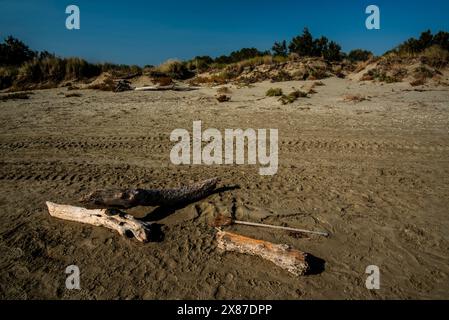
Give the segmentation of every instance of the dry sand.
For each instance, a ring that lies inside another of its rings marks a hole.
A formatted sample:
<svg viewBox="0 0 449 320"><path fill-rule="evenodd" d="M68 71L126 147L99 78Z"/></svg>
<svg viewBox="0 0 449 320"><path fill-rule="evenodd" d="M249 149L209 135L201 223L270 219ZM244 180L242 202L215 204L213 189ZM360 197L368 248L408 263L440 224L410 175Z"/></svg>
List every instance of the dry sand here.
<svg viewBox="0 0 449 320"><path fill-rule="evenodd" d="M65 89L36 91L29 100L0 102L0 142L1 156L0 181L0 298L163 299L318 299L449 298L449 91L447 87L427 87L419 91L406 84L374 84L333 78L323 80L324 86L316 87L318 93L283 107L275 98L264 97L269 87L282 87L286 93L311 82L260 83L250 88L233 89L231 102L218 103L214 97L216 90L209 88L188 92L137 92L113 93L81 90L82 97L64 98ZM50 218L45 207L45 201L74 204L81 195L93 189L109 187L172 187L214 176L220 177L222 186L241 187L215 194L200 202L175 210L152 208L137 208L128 212L162 225L160 242L144 244L118 236L113 231ZM168 136L175 127L191 130L193 120L203 120L203 128L279 128L279 172L273 177L258 176L258 166L173 166L168 156L172 145ZM295 277L272 264L256 257L218 252L213 241L214 229L207 225L204 218L218 212L234 213L243 220L293 226L331 232L331 238L315 236L300 238L281 232L234 225L226 229L277 243L286 243L324 260L324 269L303 277ZM65 267L77 264L81 272L81 290L65 290ZM365 289L365 267L378 264L381 274L381 290ZM345 102L342 97L347 94L359 94L369 99L359 102Z"/></svg>

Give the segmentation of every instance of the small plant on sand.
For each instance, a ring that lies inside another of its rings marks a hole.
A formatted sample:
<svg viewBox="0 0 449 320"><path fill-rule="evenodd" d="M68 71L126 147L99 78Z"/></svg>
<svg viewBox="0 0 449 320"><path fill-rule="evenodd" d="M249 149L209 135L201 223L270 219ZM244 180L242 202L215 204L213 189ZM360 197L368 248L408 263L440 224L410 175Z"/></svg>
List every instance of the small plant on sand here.
<svg viewBox="0 0 449 320"><path fill-rule="evenodd" d="M410 82L410 85L414 87L416 86L420 86L424 85L426 81L425 80L424 78L420 78L415 80L414 80Z"/></svg>
<svg viewBox="0 0 449 320"><path fill-rule="evenodd" d="M299 90L295 90L287 95L282 95L280 99L279 100L283 105L290 104L297 100L299 98L303 97L307 97L307 93L304 92Z"/></svg>
<svg viewBox="0 0 449 320"><path fill-rule="evenodd" d="M319 80L327 77L327 75L326 70L320 69L312 69L309 74L308 79L309 80Z"/></svg>
<svg viewBox="0 0 449 320"><path fill-rule="evenodd" d="M377 69L376 68L371 70L370 70L364 75L363 76L361 80L363 81L372 80L376 80L380 82L392 83L401 82L404 77L406 76L407 72L404 68L401 68L394 70L389 74L388 75L386 71Z"/></svg>
<svg viewBox="0 0 449 320"><path fill-rule="evenodd" d="M360 102L368 99L365 98L365 97L359 94L348 94L343 97L343 101L348 102L353 102L355 103Z"/></svg>
<svg viewBox="0 0 449 320"><path fill-rule="evenodd" d="M284 95L283 94L283 92L281 88L271 88L266 92L266 96L271 97L275 97Z"/></svg>
<svg viewBox="0 0 449 320"><path fill-rule="evenodd" d="M316 94L318 92L312 87L310 87L307 92L307 94L312 95L312 94Z"/></svg>
<svg viewBox="0 0 449 320"><path fill-rule="evenodd" d="M224 102L230 101L231 97L223 94L224 95L220 95L216 97L217 101L221 103Z"/></svg>
<svg viewBox="0 0 449 320"><path fill-rule="evenodd" d="M414 70L414 74L415 78L420 79L420 78L425 79L432 78L438 73L434 70L432 70L424 66L419 66Z"/></svg>

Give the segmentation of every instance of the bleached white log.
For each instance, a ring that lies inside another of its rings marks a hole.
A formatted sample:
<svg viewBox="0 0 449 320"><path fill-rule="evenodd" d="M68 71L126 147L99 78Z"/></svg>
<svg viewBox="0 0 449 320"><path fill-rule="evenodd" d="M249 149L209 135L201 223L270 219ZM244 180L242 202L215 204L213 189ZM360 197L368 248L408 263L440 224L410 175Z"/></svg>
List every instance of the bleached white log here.
<svg viewBox="0 0 449 320"><path fill-rule="evenodd" d="M109 209L89 209L67 205L56 204L51 202L46 202L50 215L57 218L98 226L104 227L115 230L122 236L128 236L132 234L136 239L142 242L148 242L150 233L149 224L136 219L132 216L117 210Z"/></svg>

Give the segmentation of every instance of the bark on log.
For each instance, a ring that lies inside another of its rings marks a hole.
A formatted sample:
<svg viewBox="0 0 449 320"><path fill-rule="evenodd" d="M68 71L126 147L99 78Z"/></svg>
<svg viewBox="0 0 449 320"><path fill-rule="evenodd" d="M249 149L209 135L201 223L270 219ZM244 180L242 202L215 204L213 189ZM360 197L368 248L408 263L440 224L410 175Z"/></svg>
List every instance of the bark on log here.
<svg viewBox="0 0 449 320"><path fill-rule="evenodd" d="M94 225L95 226L100 226L115 230L122 236L129 236L132 234L138 241L145 242L149 241L150 231L149 224L138 220L127 214L116 210L106 209L95 209L91 210L79 207L57 204L50 202L46 202L50 215L57 218Z"/></svg>
<svg viewBox="0 0 449 320"><path fill-rule="evenodd" d="M182 187L175 189L161 189L147 190L143 189L105 190L97 190L80 199L83 204L99 207L97 206L108 208L129 208L139 206L147 206L176 205L181 203L185 203L197 201L211 194L215 189L218 179L214 178L205 181Z"/></svg>
<svg viewBox="0 0 449 320"><path fill-rule="evenodd" d="M219 230L216 235L217 239L218 248L227 251L232 251L247 254L255 255L272 262L282 268L297 276L303 275L309 271L308 256L306 253L293 249L286 245L275 244L265 241L255 239L232 233Z"/></svg>

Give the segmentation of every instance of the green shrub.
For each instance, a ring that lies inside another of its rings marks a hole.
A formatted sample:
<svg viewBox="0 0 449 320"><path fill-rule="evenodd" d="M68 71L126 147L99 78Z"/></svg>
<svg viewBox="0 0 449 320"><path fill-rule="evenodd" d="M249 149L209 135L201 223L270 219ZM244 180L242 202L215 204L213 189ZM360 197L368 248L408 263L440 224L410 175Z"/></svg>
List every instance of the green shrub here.
<svg viewBox="0 0 449 320"><path fill-rule="evenodd" d="M309 74L307 78L309 80L318 80L323 79L327 77L327 73L326 70L322 69L311 69Z"/></svg>
<svg viewBox="0 0 449 320"><path fill-rule="evenodd" d="M101 73L101 69L99 66L91 64L84 60L79 58L70 58L64 59L65 65L65 80L92 78L91 77L97 76Z"/></svg>
<svg viewBox="0 0 449 320"><path fill-rule="evenodd" d="M444 67L449 64L449 51L445 50L440 46L439 45L435 45L425 49L421 56L421 62L422 62L436 68L440 68Z"/></svg>
<svg viewBox="0 0 449 320"><path fill-rule="evenodd" d="M187 69L186 64L178 60L170 59L155 68L155 71L168 76L174 79L177 79L182 80L187 79L193 76L194 74L190 71Z"/></svg>
<svg viewBox="0 0 449 320"><path fill-rule="evenodd" d="M357 49L350 51L347 57L349 60L353 62L366 61L368 60L374 56L372 52L367 50Z"/></svg>
<svg viewBox="0 0 449 320"><path fill-rule="evenodd" d="M272 48L273 54L274 56L287 57L288 53L287 45L285 40L281 42L275 42Z"/></svg>
<svg viewBox="0 0 449 320"><path fill-rule="evenodd" d="M243 48L241 49L236 51L230 52L232 53L228 56L224 55L219 57L214 60L215 63L220 64L227 64L234 63L253 58L261 56L269 55L271 54L267 51L262 52L255 48Z"/></svg>
<svg viewBox="0 0 449 320"><path fill-rule="evenodd" d="M424 79L431 78L435 75L435 72L424 66L418 66L414 71L414 75L416 78L420 78Z"/></svg>
<svg viewBox="0 0 449 320"><path fill-rule="evenodd" d="M277 74L273 75L271 79L272 82L278 82L289 81L293 80L293 77L289 73L284 70L280 70Z"/></svg>
<svg viewBox="0 0 449 320"><path fill-rule="evenodd" d="M0 90L11 87L15 80L16 80L18 72L17 68L13 67L0 67Z"/></svg>
<svg viewBox="0 0 449 320"><path fill-rule="evenodd" d="M17 82L21 84L30 83L36 83L42 80L43 76L38 59L34 59L26 62L18 69Z"/></svg>
<svg viewBox="0 0 449 320"><path fill-rule="evenodd" d="M291 41L288 47L290 53L294 53L302 57L306 56L313 57L322 57L330 61L339 61L342 59L341 46L334 41L330 41L325 37L321 37L317 39L314 39L308 28L304 28L302 35L294 37Z"/></svg>
<svg viewBox="0 0 449 320"><path fill-rule="evenodd" d="M432 33L429 29L426 31L421 33L419 39L411 38L406 41L400 45L396 49L392 50L399 53L418 54L429 48L433 46L438 46L444 50L449 51L449 32L441 31L434 35Z"/></svg>
<svg viewBox="0 0 449 320"><path fill-rule="evenodd" d="M213 63L214 61L211 57L207 56L197 56L191 60L187 61L186 66L188 70L193 71L200 72L204 72L208 70Z"/></svg>
<svg viewBox="0 0 449 320"><path fill-rule="evenodd" d="M9 35L4 41L4 43L0 43L0 66L18 66L22 64L33 59L38 55L33 51L21 41Z"/></svg>

